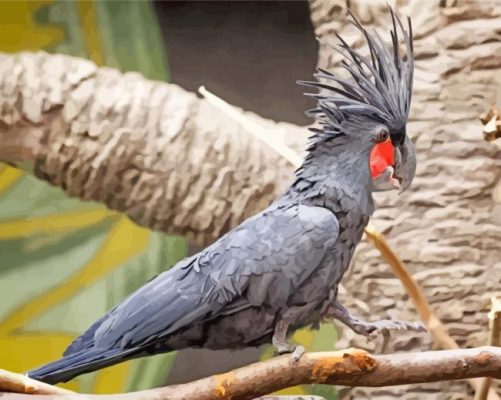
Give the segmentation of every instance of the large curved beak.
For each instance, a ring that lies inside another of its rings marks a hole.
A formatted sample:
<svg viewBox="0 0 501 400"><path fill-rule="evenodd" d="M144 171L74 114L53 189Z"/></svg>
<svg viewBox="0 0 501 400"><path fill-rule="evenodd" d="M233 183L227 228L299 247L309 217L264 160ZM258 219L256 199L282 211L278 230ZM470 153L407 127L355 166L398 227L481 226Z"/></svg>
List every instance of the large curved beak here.
<svg viewBox="0 0 501 400"><path fill-rule="evenodd" d="M399 144L394 147L394 161L393 165L389 165L377 178L373 180L373 191L377 192L381 191L398 190L399 194L405 191L411 184L415 174L416 166L415 146L406 134L403 144Z"/></svg>
<svg viewBox="0 0 501 400"><path fill-rule="evenodd" d="M405 135L404 143L395 146L395 166L394 177L399 180L400 184L399 193L404 192L410 186L415 175L416 167L416 157L414 145L407 135Z"/></svg>

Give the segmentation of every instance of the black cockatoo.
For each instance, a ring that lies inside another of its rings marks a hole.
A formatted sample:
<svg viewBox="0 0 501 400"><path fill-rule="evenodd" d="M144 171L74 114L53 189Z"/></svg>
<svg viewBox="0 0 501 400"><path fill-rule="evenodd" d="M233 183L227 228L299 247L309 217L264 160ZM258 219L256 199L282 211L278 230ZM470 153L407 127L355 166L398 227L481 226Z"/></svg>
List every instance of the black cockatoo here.
<svg viewBox="0 0 501 400"><path fill-rule="evenodd" d="M322 89L316 96L317 107L311 111L319 124L313 131L307 155L288 190L264 211L250 218L199 253L186 259L154 278L101 318L69 346L61 359L29 372L30 377L50 383L56 383L130 359L191 347L215 349L232 349L272 343L279 353L290 352L297 358L305 350L288 343L287 336L298 328L317 325L320 320L338 319L359 334L370 335L383 329L422 330L422 324L387 320L366 322L352 316L337 301L337 288L374 209L372 191L408 188L415 175L415 148L405 132L411 100L413 73L412 29L409 21L407 31L390 9L392 18L391 47L376 34L368 33L350 13L351 21L366 38L370 53L367 58L348 46L342 39L338 48L347 77L341 77L320 69L316 75L317 82L302 82ZM403 37L405 51L399 47L399 32Z"/></svg>

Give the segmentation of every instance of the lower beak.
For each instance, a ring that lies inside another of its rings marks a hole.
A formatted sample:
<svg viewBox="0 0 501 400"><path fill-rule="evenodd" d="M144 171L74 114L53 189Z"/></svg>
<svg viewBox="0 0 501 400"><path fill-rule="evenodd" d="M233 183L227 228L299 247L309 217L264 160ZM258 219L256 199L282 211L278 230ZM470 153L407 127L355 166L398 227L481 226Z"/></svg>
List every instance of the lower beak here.
<svg viewBox="0 0 501 400"><path fill-rule="evenodd" d="M398 179L394 177L391 177L391 181L392 185L394 188L399 190L399 195L402 191L402 189L400 183Z"/></svg>

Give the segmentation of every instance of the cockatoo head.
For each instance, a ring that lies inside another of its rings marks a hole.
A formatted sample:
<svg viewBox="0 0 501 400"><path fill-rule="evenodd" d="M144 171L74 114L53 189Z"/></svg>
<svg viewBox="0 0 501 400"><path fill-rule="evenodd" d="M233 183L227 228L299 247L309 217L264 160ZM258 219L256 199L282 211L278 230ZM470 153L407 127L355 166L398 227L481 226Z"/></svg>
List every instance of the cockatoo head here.
<svg viewBox="0 0 501 400"><path fill-rule="evenodd" d="M392 41L391 46L382 40L377 32L369 33L349 11L351 21L365 37L369 50L369 56L364 56L352 48L339 36L340 44L334 49L342 55L341 67L348 73L345 77L321 69L314 75L317 81L311 82L302 81L298 83L319 88L321 92L313 95L317 102L317 108L309 112L322 125L320 129L311 129L325 142L338 141L345 144L349 143L352 150L354 145L367 150L367 167L371 171L373 191L396 190L402 192L409 187L414 177L416 168L415 148L407 134L406 127L411 101L414 65L411 22L409 18L407 31L390 7L392 23L391 37ZM404 44L402 49L399 40L399 31L402 36Z"/></svg>

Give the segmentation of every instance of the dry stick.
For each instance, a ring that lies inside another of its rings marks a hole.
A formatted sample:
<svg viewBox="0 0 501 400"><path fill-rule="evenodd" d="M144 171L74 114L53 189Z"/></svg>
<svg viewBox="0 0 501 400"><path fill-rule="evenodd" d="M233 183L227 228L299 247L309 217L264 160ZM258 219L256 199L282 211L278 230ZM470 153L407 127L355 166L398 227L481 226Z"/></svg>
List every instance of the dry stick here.
<svg viewBox="0 0 501 400"><path fill-rule="evenodd" d="M202 400L217 399L248 400L285 388L302 384L318 383L335 385L376 387L450 380L484 376L501 379L501 348L485 346L477 348L380 355L371 355L364 351L356 349L334 352L305 353L296 364L291 361L290 355L285 355L239 368L224 374L217 375L185 384L124 394L106 395L47 395L38 397L39 399L84 400L114 400L118 399L129 400ZM34 397L10 394L8 400L33 400Z"/></svg>
<svg viewBox="0 0 501 400"><path fill-rule="evenodd" d="M382 233L376 230L374 226L369 223L365 230L366 235L369 240L380 252L383 257L390 265L394 273L401 281L413 302L421 318L432 335L435 343L445 349L457 349L459 347L455 341L447 332L445 327L432 311L425 295L406 267L386 241ZM247 117L243 113L233 106L209 92L202 86L199 91L208 101L224 112L231 118L248 128L249 132L285 157L294 166L299 167L302 158L296 153L292 156L293 149L289 149L285 142L280 134L280 139L276 139L269 143L274 134L271 130L261 126L253 121L249 122ZM481 380L475 379L470 379L469 382L477 392L480 388L481 384ZM501 400L496 392L491 388L489 392L488 400ZM287 148L287 151L282 148Z"/></svg>
<svg viewBox="0 0 501 400"><path fill-rule="evenodd" d="M190 399L205 400L217 398L227 398L242 400L250 399L288 387L304 384L318 383L348 386L364 386L377 387L455 379L466 376L484 376L501 377L501 349L497 348L484 347L475 349L436 351L417 353L382 355L371 355L363 351L355 349L337 352L307 353L295 364L291 363L290 356L279 357L244 367L225 374L200 380L192 383L175 387L173 391L165 390L159 399Z"/></svg>
<svg viewBox="0 0 501 400"><path fill-rule="evenodd" d="M499 346L499 340L501 325L501 301L494 296L491 299L491 310L488 315L490 328L489 339L489 345L494 346ZM474 400L486 400L490 387L492 379L490 377L486 377L481 379L480 388L476 391Z"/></svg>
<svg viewBox="0 0 501 400"><path fill-rule="evenodd" d="M285 140L286 131L275 128L270 133L270 130L248 117L242 112L235 107L226 102L209 91L202 85L198 90L200 94L206 98L211 104L225 113L229 117L239 124L247 129L255 137L266 144L292 164L293 166L298 167L302 164L302 157L295 151L286 145Z"/></svg>
<svg viewBox="0 0 501 400"><path fill-rule="evenodd" d="M35 380L23 375L0 369L0 392L11 392L31 394L70 394L74 392Z"/></svg>
<svg viewBox="0 0 501 400"><path fill-rule="evenodd" d="M383 257L390 265L394 273L401 281L404 287L413 301L418 312L421 318L425 324L428 330L432 335L434 342L442 348L447 349L455 349L459 348L456 342L447 333L445 327L441 322L434 314L431 309L428 301L424 293L420 287L414 280L412 276L406 267L396 254L390 247L383 235L379 232L370 224L365 229L366 235L370 242L379 250Z"/></svg>
<svg viewBox="0 0 501 400"><path fill-rule="evenodd" d="M70 196L105 204L109 209L123 212L141 226L186 237L194 246L207 246L249 216L260 212L280 192L291 169L280 157L249 137L239 141L240 129L224 115L215 111L209 103L173 84L150 81L138 74L123 74L111 68L99 68L90 61L64 55L26 52L14 54L0 53L0 160L18 165L42 180L62 188ZM302 143L306 137L304 128L287 123L290 142ZM109 95L109 82L113 82L113 96ZM255 120L264 121L262 117L256 115ZM271 120L262 123L273 125ZM200 170L202 162L206 168Z"/></svg>

